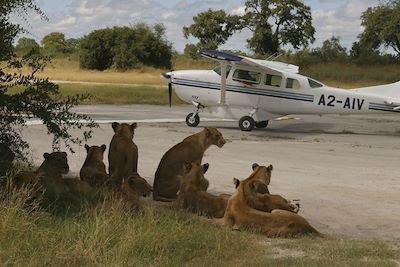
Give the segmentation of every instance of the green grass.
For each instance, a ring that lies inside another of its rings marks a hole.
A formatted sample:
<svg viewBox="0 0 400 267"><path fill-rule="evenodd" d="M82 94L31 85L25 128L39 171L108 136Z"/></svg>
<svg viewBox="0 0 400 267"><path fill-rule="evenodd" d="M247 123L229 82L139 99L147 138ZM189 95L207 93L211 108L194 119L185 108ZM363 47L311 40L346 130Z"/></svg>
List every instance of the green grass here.
<svg viewBox="0 0 400 267"><path fill-rule="evenodd" d="M140 212L134 213L124 210L121 203L112 199L89 206L84 206L77 212L50 213L33 204L26 206L26 193L20 192L8 195L0 191L0 266L130 266L309 266L398 266L400 259L400 251L398 244L382 241L352 240L329 238L271 239L249 232L240 232L215 226L209 220L178 210L163 206L158 206L149 201Z"/></svg>
<svg viewBox="0 0 400 267"><path fill-rule="evenodd" d="M167 86L155 86L115 85L98 85L76 84L60 84L60 96L63 97L76 94L89 94L92 96L82 104L143 104L168 105L168 91ZM183 103L173 92L172 101L173 104L181 104Z"/></svg>

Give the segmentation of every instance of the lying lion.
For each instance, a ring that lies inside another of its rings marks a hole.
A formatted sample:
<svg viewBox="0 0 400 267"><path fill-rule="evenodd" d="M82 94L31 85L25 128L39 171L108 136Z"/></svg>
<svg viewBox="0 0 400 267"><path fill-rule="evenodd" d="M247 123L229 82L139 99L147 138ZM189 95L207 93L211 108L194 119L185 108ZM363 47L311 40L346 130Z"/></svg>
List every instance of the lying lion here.
<svg viewBox="0 0 400 267"><path fill-rule="evenodd" d="M201 165L199 160L193 163L185 163L184 175L179 176L181 183L179 193L176 202L179 207L189 210L189 211L216 218L222 218L224 214L228 198L223 196L216 196L209 193L204 190L204 180L207 180L204 176L209 166L208 164Z"/></svg>
<svg viewBox="0 0 400 267"><path fill-rule="evenodd" d="M117 198L119 198L123 200L131 211L136 211L140 209L140 197L146 197L150 195L153 190L151 186L147 182L144 178L143 178L137 173L133 173L124 179L121 186L121 190L117 191L116 194Z"/></svg>
<svg viewBox="0 0 400 267"><path fill-rule="evenodd" d="M262 182L259 187L257 192L255 201L247 204L253 208L261 211L270 212L275 209L287 210L293 212L297 213L299 210L299 205L293 204L288 200L279 195L274 195L269 193L269 189L264 184L270 185L271 178L271 174L273 169L273 165L265 166L261 166L256 163L252 164L253 172L248 179L251 180L257 180ZM238 187L239 183L237 183L236 188Z"/></svg>
<svg viewBox="0 0 400 267"><path fill-rule="evenodd" d="M44 189L45 198L52 200L56 200L61 198L70 200L79 201L82 197L91 195L93 191L89 184L84 181L77 179L63 179L61 175L69 173L69 167L67 159L67 154L64 152L53 152L52 154L44 153L44 161L36 172L36 178Z"/></svg>
<svg viewBox="0 0 400 267"><path fill-rule="evenodd" d="M177 194L180 184L179 176L183 175L183 166L185 162L191 163L197 161L201 161L206 150L212 145L216 145L220 148L226 143L221 133L215 128L205 128L200 132L186 138L181 142L177 144L167 151L162 158L155 173L153 199L159 201L172 201L177 198Z"/></svg>
<svg viewBox="0 0 400 267"><path fill-rule="evenodd" d="M248 203L255 203L257 196L257 190L265 185L262 181L247 178L243 182L235 178L234 183L238 186L235 194L229 198L224 217L218 222L236 229L243 229L250 228L260 232L269 237L288 237L311 234L314 235L320 235L318 231L314 228L302 217L292 212L276 209L270 213L257 210L251 207Z"/></svg>

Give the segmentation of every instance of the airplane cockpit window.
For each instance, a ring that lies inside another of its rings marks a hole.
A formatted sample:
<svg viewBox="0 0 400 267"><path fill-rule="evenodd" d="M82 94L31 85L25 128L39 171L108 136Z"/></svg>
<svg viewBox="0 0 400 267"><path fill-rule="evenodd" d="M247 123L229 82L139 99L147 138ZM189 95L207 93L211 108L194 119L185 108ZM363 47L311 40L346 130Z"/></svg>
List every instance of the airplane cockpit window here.
<svg viewBox="0 0 400 267"><path fill-rule="evenodd" d="M323 87L323 85L316 81L311 79L308 79L309 84L311 88L318 88Z"/></svg>
<svg viewBox="0 0 400 267"><path fill-rule="evenodd" d="M281 85L282 80L282 76L276 75L267 74L266 76L266 80L265 85L273 86L278 87L282 86Z"/></svg>
<svg viewBox="0 0 400 267"><path fill-rule="evenodd" d="M262 73L253 71L238 69L237 68L233 74L233 80L244 82L248 82L254 84L259 84L261 79L261 74Z"/></svg>
<svg viewBox="0 0 400 267"><path fill-rule="evenodd" d="M300 84L298 80L290 78L287 78L286 83L286 88L299 89L300 89Z"/></svg>
<svg viewBox="0 0 400 267"><path fill-rule="evenodd" d="M216 66L213 70L215 72L219 75L221 76L221 65ZM228 77L229 74L232 67L231 65L227 65L226 77Z"/></svg>

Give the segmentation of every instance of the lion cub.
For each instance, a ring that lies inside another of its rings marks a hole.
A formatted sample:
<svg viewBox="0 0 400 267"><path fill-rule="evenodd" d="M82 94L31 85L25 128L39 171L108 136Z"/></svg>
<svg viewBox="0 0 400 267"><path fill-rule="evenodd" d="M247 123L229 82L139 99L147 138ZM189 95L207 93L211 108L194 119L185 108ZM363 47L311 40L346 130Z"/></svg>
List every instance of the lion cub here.
<svg viewBox="0 0 400 267"><path fill-rule="evenodd" d="M120 188L122 184L122 180L127 177L132 173L137 173L138 157L138 148L132 140L134 136L134 131L137 127L137 122L130 125L125 123L120 124L116 122L114 122L111 124L115 134L112 138L109 149L108 157L109 163L109 171L110 179L116 188Z"/></svg>
<svg viewBox="0 0 400 267"><path fill-rule="evenodd" d="M205 152L211 145L215 145L220 148L225 144L225 140L220 132L215 128L205 128L200 132L187 137L181 142L175 145L164 154L160 162L156 171L153 185L154 189L153 195L153 199L157 201L172 201L177 198L177 193L180 186L180 181L178 177L184 174L183 171L185 162L191 163L197 161L201 161Z"/></svg>
<svg viewBox="0 0 400 267"><path fill-rule="evenodd" d="M181 183L179 193L176 202L179 207L187 209L190 211L211 217L218 218L223 217L227 203L227 198L222 196L216 196L206 192L208 185L208 180L204 176L210 164L205 164L201 165L199 160L193 163L185 163L184 168L184 174L180 177Z"/></svg>
<svg viewBox="0 0 400 267"><path fill-rule="evenodd" d="M89 146L85 143L85 148L87 152L87 156L83 165L80 171L80 176L81 180L86 182L93 187L97 187L102 186L108 181L109 177L107 173L106 174L106 169L105 165L103 161L103 154L106 149L106 145L96 146Z"/></svg>
<svg viewBox="0 0 400 267"><path fill-rule="evenodd" d="M258 188L265 186L265 183L256 179L251 179L250 177L242 181L235 178L233 179L237 189L235 194L229 198L224 217L220 221L223 225L227 225L235 229L243 229L252 228L270 237L289 237L309 234L320 235L318 231L314 228L302 217L295 213L283 210L274 210L270 213L257 210L251 207L248 203L253 203L256 201Z"/></svg>

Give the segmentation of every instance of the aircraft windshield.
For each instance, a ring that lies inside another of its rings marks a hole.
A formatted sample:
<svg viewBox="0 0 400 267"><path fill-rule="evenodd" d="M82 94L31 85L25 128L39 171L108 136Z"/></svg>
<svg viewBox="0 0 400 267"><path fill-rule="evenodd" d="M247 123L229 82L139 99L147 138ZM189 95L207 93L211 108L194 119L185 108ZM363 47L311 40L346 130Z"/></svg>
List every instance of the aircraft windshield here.
<svg viewBox="0 0 400 267"><path fill-rule="evenodd" d="M215 72L219 75L221 76L221 65L216 66L213 70ZM226 76L227 78L232 67L231 65L227 65L227 69Z"/></svg>
<svg viewBox="0 0 400 267"><path fill-rule="evenodd" d="M319 88L324 86L320 83L316 81L309 78L308 81L311 88Z"/></svg>

